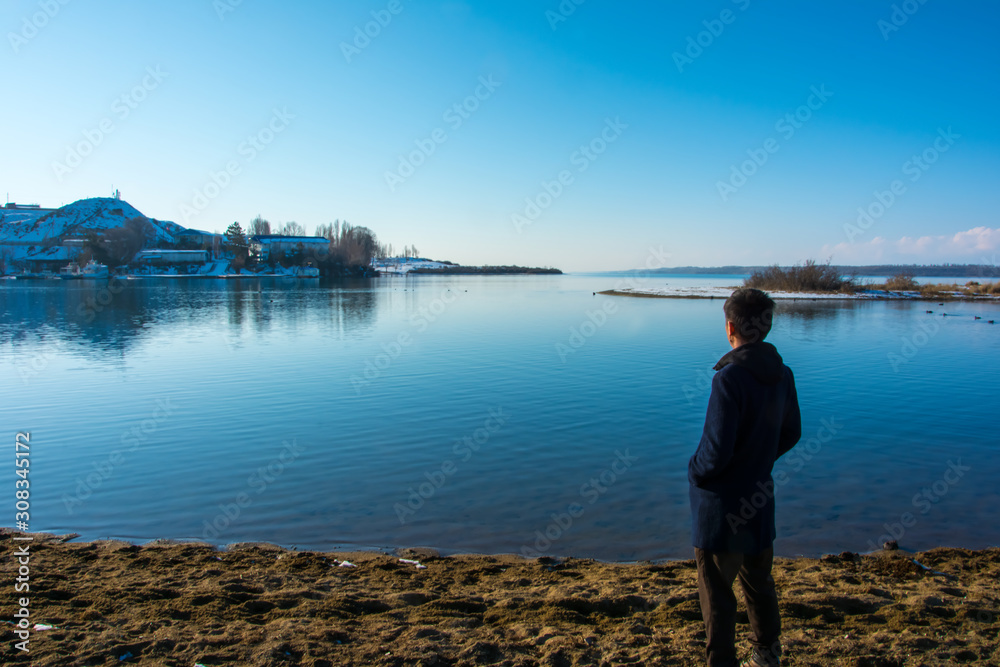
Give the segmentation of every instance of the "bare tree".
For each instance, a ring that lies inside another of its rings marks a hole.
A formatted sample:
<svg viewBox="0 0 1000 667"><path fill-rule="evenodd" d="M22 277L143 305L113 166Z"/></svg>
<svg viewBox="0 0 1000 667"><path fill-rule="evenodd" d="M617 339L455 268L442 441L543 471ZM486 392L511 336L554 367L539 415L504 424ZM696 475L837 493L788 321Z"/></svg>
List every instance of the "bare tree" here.
<svg viewBox="0 0 1000 667"><path fill-rule="evenodd" d="M305 236L306 232L305 227L294 221L288 221L280 229L278 233L284 236Z"/></svg>
<svg viewBox="0 0 1000 667"><path fill-rule="evenodd" d="M251 222L248 228L248 236L267 235L271 235L271 227L269 222L260 215L258 214Z"/></svg>
<svg viewBox="0 0 1000 667"><path fill-rule="evenodd" d="M357 266L366 266L370 265L372 259L376 254L378 247L378 242L375 233L365 227L356 227L351 229L350 237L344 239L346 247L348 259L351 264Z"/></svg>
<svg viewBox="0 0 1000 667"><path fill-rule="evenodd" d="M318 225L315 232L315 236L319 237L323 237L332 242L336 242L339 240L340 232L340 222L338 219L336 222L332 223Z"/></svg>
<svg viewBox="0 0 1000 667"><path fill-rule="evenodd" d="M130 263L139 251L154 239L154 230L147 218L136 217L129 220L121 227L108 230L101 236L94 234L89 235L86 245L90 248L94 256L112 268Z"/></svg>
<svg viewBox="0 0 1000 667"><path fill-rule="evenodd" d="M373 258L385 258L391 255L393 251L392 246L380 244L375 233L371 229L364 227L355 227L348 222L337 220L333 222L318 225L313 236L327 239L330 245L319 254L314 249L310 249L315 255L305 258L309 261L315 261L325 271L340 273L346 269L351 270L369 267ZM279 234L290 236L306 236L304 227L294 222L288 222L281 226Z"/></svg>

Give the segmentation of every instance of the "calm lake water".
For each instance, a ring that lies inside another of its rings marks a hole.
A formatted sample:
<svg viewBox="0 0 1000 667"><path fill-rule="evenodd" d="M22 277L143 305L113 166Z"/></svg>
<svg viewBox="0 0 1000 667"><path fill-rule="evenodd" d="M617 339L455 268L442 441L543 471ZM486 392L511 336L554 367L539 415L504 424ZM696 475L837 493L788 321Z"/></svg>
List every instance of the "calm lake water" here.
<svg viewBox="0 0 1000 667"><path fill-rule="evenodd" d="M342 283L279 281L130 281L115 293L85 282L0 281L0 424L9 448L0 484L13 498L15 432L31 432L31 529L142 541L160 538L271 542L315 550L428 546L448 552L538 552L615 560L690 558L686 464L700 437L714 362L728 350L719 300L629 299L592 294L623 283L620 275L396 278ZM1000 545L996 406L1000 395L1000 333L998 304L800 301L783 304L770 339L796 374L803 417L803 442L778 465L778 554L789 555L871 550L890 529L908 550L945 545L980 547ZM643 283L737 285L739 277L665 277ZM1 524L13 526L13 499Z"/></svg>

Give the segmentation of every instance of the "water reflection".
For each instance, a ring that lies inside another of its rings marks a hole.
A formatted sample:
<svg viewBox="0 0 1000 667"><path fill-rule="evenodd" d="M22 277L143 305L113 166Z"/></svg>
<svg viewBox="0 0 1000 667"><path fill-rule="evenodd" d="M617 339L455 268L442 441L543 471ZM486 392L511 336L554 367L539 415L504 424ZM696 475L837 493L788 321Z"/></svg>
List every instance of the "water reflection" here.
<svg viewBox="0 0 1000 667"><path fill-rule="evenodd" d="M833 330L869 311L873 303L865 301L839 300L780 300L778 305L771 337L776 338L780 336L796 342L816 344L826 346L832 345L834 340Z"/></svg>
<svg viewBox="0 0 1000 667"><path fill-rule="evenodd" d="M132 281L115 295L94 284L0 284L0 371L9 377L36 360L41 372L0 389L0 421L32 431L39 444L32 515L39 529L135 539L198 538L223 507L249 488L254 500L219 538L219 542L265 540L314 548L430 545L448 550L517 551L580 495L580 486L606 469L620 449L638 460L554 547L555 553L616 559L690 557L686 463L700 436L715 361L726 351L720 301L621 299L600 327L590 316L612 300L593 293L608 286L605 278L425 278L329 283L257 281ZM809 458L800 468L789 458L779 517L782 554L860 550L913 505L910 499L958 458L975 468L906 536L905 547L994 544L996 494L995 418L981 406L996 391L1000 360L994 353L1000 331L972 315L1000 316L1000 304L948 305L959 317L931 316L923 304L898 302L791 301L781 303L771 338L796 373ZM108 461L127 434L154 416L163 401L175 411L71 514L62 499ZM286 440L304 447L302 456L259 495L247 480L278 456ZM458 468L403 525L395 509L450 459ZM511 418L469 457L454 450L498 408ZM836 439L811 449L824 419L837 423ZM934 335L915 339L927 322L935 322ZM893 367L894 354L906 354L906 363ZM562 357L556 344L576 346Z"/></svg>
<svg viewBox="0 0 1000 667"><path fill-rule="evenodd" d="M295 329L320 319L327 333L335 338L372 329L377 319L379 299L386 294L373 288L370 280L312 281L271 281L255 280L112 280L108 282L86 281L48 281L35 283L7 281L0 289L0 344L11 345L16 354L37 346L63 347L67 346L88 357L126 356L157 331L174 326L189 328L214 325L219 318L226 324L226 337L231 345L238 345L243 335L265 335L278 327Z"/></svg>

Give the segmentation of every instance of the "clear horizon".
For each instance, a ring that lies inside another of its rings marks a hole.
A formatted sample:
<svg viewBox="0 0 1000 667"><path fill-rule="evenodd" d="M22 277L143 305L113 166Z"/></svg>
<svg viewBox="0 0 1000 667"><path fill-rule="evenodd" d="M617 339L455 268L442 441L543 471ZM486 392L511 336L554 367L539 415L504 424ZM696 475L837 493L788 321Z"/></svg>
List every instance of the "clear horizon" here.
<svg viewBox="0 0 1000 667"><path fill-rule="evenodd" d="M414 244L423 256L469 264L552 266L573 273L659 266L790 265L810 258L840 265L965 263L998 265L1000 133L994 118L1000 80L999 7L972 2L849 2L825 6L726 0L669 7L576 0L412 3L407 0L285 5L224 0L186 0L166 6L140 6L116 0L95 6L63 0L14 1L5 12L1 61L7 74L1 182L11 201L55 207L120 189L124 199L148 216L211 232L262 215L275 225L294 220L312 231L336 219L368 227L397 249Z"/></svg>

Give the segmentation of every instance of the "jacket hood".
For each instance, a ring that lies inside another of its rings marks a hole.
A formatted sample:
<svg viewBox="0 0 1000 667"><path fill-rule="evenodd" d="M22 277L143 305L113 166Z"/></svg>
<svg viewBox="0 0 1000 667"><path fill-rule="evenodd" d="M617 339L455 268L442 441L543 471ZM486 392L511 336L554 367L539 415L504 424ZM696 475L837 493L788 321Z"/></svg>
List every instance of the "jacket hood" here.
<svg viewBox="0 0 1000 667"><path fill-rule="evenodd" d="M742 345L723 356L715 366L714 370L718 371L731 364L743 367L750 371L757 380L764 384L776 384L781 381L784 375L784 366L782 358L772 344L765 342L759 342Z"/></svg>

